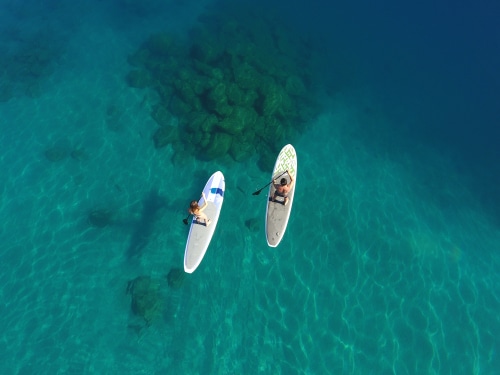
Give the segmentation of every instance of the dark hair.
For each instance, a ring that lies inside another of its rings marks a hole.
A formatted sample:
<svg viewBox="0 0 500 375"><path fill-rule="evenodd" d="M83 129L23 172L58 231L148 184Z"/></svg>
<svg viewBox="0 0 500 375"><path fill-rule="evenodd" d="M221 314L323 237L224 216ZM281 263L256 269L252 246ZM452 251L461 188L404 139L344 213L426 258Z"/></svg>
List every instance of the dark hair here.
<svg viewBox="0 0 500 375"><path fill-rule="evenodd" d="M286 178L282 178L280 182L281 185L283 186L287 185L287 181Z"/></svg>
<svg viewBox="0 0 500 375"><path fill-rule="evenodd" d="M198 203L197 201L193 200L190 204L190 209L189 207L188 212L192 213L199 208Z"/></svg>

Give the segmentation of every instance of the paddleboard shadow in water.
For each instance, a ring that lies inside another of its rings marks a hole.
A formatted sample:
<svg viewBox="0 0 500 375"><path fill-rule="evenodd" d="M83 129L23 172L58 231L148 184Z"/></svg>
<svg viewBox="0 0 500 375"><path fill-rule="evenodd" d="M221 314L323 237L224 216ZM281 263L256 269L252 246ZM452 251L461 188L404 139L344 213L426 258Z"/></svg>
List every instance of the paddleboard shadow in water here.
<svg viewBox="0 0 500 375"><path fill-rule="evenodd" d="M130 258L138 257L147 245L154 229L154 225L158 218L158 213L162 208L166 207L166 200L160 196L156 190L151 190L148 195L143 201L143 208L139 220L133 227L133 231L127 251L127 257Z"/></svg>

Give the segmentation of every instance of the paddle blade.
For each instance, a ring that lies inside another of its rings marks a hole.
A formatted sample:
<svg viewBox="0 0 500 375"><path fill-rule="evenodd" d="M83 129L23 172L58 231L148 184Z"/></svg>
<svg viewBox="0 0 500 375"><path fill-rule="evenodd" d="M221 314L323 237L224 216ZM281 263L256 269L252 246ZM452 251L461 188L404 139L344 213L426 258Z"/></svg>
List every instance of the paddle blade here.
<svg viewBox="0 0 500 375"><path fill-rule="evenodd" d="M259 191L255 191L254 193L251 194L254 195L259 195L261 191L262 190L257 190Z"/></svg>
<svg viewBox="0 0 500 375"><path fill-rule="evenodd" d="M183 222L186 226L188 223L187 219L183 219Z"/></svg>

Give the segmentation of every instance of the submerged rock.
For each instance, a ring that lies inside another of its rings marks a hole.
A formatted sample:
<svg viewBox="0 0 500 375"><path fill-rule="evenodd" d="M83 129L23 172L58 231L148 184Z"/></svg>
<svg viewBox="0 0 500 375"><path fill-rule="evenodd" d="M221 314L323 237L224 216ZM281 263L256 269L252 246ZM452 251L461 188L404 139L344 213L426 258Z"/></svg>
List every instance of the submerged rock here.
<svg viewBox="0 0 500 375"><path fill-rule="evenodd" d="M44 154L47 159L48 160L52 162L57 162L63 160L68 157L68 152L69 151L64 148L56 146L50 148L45 150Z"/></svg>
<svg viewBox="0 0 500 375"><path fill-rule="evenodd" d="M163 306L163 301L160 294L160 286L159 282L154 280L148 276L141 276L129 281L127 285L127 294L131 294L131 309L135 316L142 317L148 326L157 319L161 317Z"/></svg>
<svg viewBox="0 0 500 375"><path fill-rule="evenodd" d="M260 229L260 220L257 218L250 218L252 219L248 219L245 221L245 225L250 231L254 232L258 232Z"/></svg>
<svg viewBox="0 0 500 375"><path fill-rule="evenodd" d="M73 149L70 153L71 158L78 161L82 161L87 159L88 158L87 153L86 153L84 148L80 147L76 147L78 148Z"/></svg>
<svg viewBox="0 0 500 375"><path fill-rule="evenodd" d="M112 224L113 219L113 215L111 210L107 209L97 209L92 211L91 211L88 216L88 223L92 226L100 228L103 228L111 224Z"/></svg>
<svg viewBox="0 0 500 375"><path fill-rule="evenodd" d="M285 143L292 142L317 113L313 91L322 80L314 68L314 53L306 39L290 33L285 24L276 23L276 17L255 15L241 17L243 8L239 6L233 9L231 1L224 3L226 11L213 13L209 11L201 17L197 26L192 29L185 40L163 33L150 36L129 59L132 68L127 77L129 86L155 90L158 102L153 103L151 115L159 126L153 137L155 147L160 148L171 145L175 154L181 154L182 159L191 154L202 160L225 159L229 157L238 162L242 162L256 155L275 155ZM173 130L168 127L175 117L180 125ZM266 160L259 160L258 166L266 165Z"/></svg>
<svg viewBox="0 0 500 375"><path fill-rule="evenodd" d="M169 272L167 276L168 285L172 288L177 289L181 287L184 281L186 274L182 269L178 268L172 268Z"/></svg>

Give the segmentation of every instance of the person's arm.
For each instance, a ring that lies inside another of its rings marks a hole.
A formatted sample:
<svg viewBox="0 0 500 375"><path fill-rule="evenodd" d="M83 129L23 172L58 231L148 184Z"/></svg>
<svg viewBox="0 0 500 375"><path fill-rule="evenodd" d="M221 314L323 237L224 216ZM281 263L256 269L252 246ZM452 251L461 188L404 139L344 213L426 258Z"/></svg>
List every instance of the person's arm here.
<svg viewBox="0 0 500 375"><path fill-rule="evenodd" d="M272 182L275 187L280 186L280 183L277 178L273 178ZM285 174L289 174L287 169L286 171L282 173L282 174L278 176L278 178L284 176Z"/></svg>
<svg viewBox="0 0 500 375"><path fill-rule="evenodd" d="M202 191L202 195L204 202L203 206L199 208L199 212L201 212L207 207L208 203L206 199L206 197L204 193Z"/></svg>
<svg viewBox="0 0 500 375"><path fill-rule="evenodd" d="M291 189L294 183L294 180L292 175L287 171L287 175L288 174L290 178L290 182L288 186L289 186L290 190Z"/></svg>

